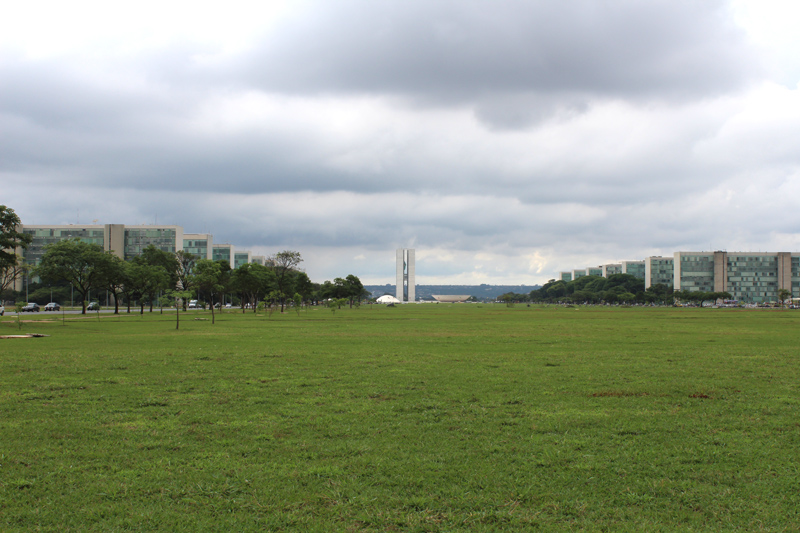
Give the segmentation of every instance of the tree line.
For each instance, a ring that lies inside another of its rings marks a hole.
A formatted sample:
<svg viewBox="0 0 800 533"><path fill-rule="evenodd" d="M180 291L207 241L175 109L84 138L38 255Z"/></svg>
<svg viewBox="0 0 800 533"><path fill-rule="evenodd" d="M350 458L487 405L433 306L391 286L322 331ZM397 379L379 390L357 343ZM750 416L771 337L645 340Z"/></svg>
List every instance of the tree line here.
<svg viewBox="0 0 800 533"><path fill-rule="evenodd" d="M732 298L730 292L674 291L672 286L656 284L645 289L643 280L629 274L614 274L607 277L595 276L583 276L570 282L552 279L540 288L532 291L528 295L509 293L502 295L500 299L507 302L572 303L655 304L672 305L675 301L692 302L701 305L705 302Z"/></svg>
<svg viewBox="0 0 800 533"><path fill-rule="evenodd" d="M161 297L174 298L186 309L187 301L193 296L208 303L212 310L225 305L225 299L237 300L244 313L248 307L255 312L259 304L279 306L282 313L287 304L317 303L323 299L335 299L349 302L351 307L368 295L357 276L351 275L321 284L313 283L299 267L303 259L299 252L286 250L272 256L266 265L249 263L232 270L228 261L212 261L181 250L174 254L149 245L140 255L126 261L94 244L75 239L61 241L47 246L39 264L32 269L15 254L16 247L28 248L32 237L19 231L21 222L12 209L0 205L0 291L6 291L20 275L37 276L45 283L70 287L79 299L83 314L90 294L105 291L113 297L115 313L119 313L120 303L124 301L130 314L132 304L137 303L141 314L148 305L151 312Z"/></svg>

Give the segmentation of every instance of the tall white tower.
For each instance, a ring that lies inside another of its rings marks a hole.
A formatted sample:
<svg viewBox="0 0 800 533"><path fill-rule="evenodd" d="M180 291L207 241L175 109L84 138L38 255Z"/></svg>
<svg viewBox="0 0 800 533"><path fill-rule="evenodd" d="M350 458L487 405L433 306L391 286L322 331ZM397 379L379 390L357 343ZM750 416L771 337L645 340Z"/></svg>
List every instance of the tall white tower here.
<svg viewBox="0 0 800 533"><path fill-rule="evenodd" d="M415 249L396 249L396 298L402 302L415 302Z"/></svg>

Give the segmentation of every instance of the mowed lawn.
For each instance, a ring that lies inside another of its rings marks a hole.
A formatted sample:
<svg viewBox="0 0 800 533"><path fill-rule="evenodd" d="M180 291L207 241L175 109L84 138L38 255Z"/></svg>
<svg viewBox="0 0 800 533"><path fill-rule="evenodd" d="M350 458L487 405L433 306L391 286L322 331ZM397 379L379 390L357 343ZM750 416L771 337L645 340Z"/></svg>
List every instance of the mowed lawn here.
<svg viewBox="0 0 800 533"><path fill-rule="evenodd" d="M227 312L212 326L209 313L183 313L180 332L175 330L174 313L76 318L25 317L21 331L48 334L46 338L0 340L0 530L329 531L494 531L499 530L800 531L800 311L756 310L581 308L433 304L339 310L318 309L269 317ZM0 321L0 335L18 333L14 317Z"/></svg>

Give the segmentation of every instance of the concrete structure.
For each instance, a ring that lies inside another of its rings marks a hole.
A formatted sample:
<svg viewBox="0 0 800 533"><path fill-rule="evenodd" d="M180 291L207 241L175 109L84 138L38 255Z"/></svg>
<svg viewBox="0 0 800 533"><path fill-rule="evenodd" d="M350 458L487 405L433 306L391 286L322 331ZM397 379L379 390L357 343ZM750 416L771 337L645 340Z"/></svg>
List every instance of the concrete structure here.
<svg viewBox="0 0 800 533"><path fill-rule="evenodd" d="M800 255L787 252L759 253L714 251L716 252L674 252L674 290L714 292L729 292L734 299L749 303L778 302L778 290L783 289L790 291L792 297L800 297Z"/></svg>
<svg viewBox="0 0 800 533"><path fill-rule="evenodd" d="M266 262L266 257L264 256L252 256L251 258L251 262L257 264L264 266L265 266Z"/></svg>
<svg viewBox="0 0 800 533"><path fill-rule="evenodd" d="M470 295L437 295L433 294L435 295L431 295L437 302L448 303L466 302L470 297Z"/></svg>
<svg viewBox="0 0 800 533"><path fill-rule="evenodd" d="M603 274L603 269L599 266L597 267L587 267L585 271L586 275L595 276L602 276Z"/></svg>
<svg viewBox="0 0 800 533"><path fill-rule="evenodd" d="M603 277L607 278L611 275L618 274L622 273L622 265L619 263L615 264L607 264L601 266L601 273Z"/></svg>
<svg viewBox="0 0 800 533"><path fill-rule="evenodd" d="M560 273L559 280L567 282L572 281L572 272L570 271L562 271Z"/></svg>
<svg viewBox="0 0 800 533"><path fill-rule="evenodd" d="M621 261L621 273L631 275L640 279L645 279L645 261Z"/></svg>
<svg viewBox="0 0 800 533"><path fill-rule="evenodd" d="M183 237L183 251L198 256L199 259L206 259L211 260L213 255L213 237L209 234L187 234L185 233Z"/></svg>
<svg viewBox="0 0 800 533"><path fill-rule="evenodd" d="M587 269L577 269L572 271L572 279L573 281L578 279L579 278L587 275L586 270Z"/></svg>
<svg viewBox="0 0 800 533"><path fill-rule="evenodd" d="M213 247L212 256L212 260L216 261L221 260L228 261L232 270L234 267L234 261L235 261L233 245L229 244L214 244Z"/></svg>
<svg viewBox="0 0 800 533"><path fill-rule="evenodd" d="M90 225L22 225L22 232L31 236L33 240L27 249L19 248L15 251L22 259L24 264L36 266L40 263L46 246L63 240L76 239L101 246L104 251L110 252L124 260L129 260L141 254L147 246L153 245L161 250L173 253L183 248L184 233L182 227L173 225L161 226L150 225L128 226L120 224ZM14 290L22 290L24 279L20 278L15 281ZM31 281L36 281L37 277L31 276Z"/></svg>
<svg viewBox="0 0 800 533"><path fill-rule="evenodd" d="M396 296L399 301L404 302L415 302L415 249L396 249Z"/></svg>
<svg viewBox="0 0 800 533"><path fill-rule="evenodd" d="M655 285L660 284L668 286L672 286L674 282L674 257L651 256L645 259L645 289Z"/></svg>
<svg viewBox="0 0 800 533"><path fill-rule="evenodd" d="M241 265L251 263L251 252L247 251L234 251L234 264L233 268L235 269L240 267Z"/></svg>

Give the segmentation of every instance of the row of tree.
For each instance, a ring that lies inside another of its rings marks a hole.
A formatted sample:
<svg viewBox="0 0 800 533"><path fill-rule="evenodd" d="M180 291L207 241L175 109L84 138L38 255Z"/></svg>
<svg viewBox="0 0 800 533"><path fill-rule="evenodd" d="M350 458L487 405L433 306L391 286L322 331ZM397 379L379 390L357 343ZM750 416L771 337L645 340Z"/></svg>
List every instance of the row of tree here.
<svg viewBox="0 0 800 533"><path fill-rule="evenodd" d="M705 292L673 291L673 287L662 284L656 284L645 289L643 280L628 274L614 274L607 278L598 276L584 276L568 282L561 280L551 280L539 289L533 290L527 295L509 293L500 297L504 301L561 303L618 303L631 304L635 303L672 305L675 301L694 302L701 305L705 302L732 298L729 292Z"/></svg>
<svg viewBox="0 0 800 533"><path fill-rule="evenodd" d="M280 306L282 312L288 301L300 303L325 299L349 302L351 307L368 295L358 277L353 274L319 284L312 283L306 274L298 268L303 259L298 251L283 251L270 258L268 265L246 264L234 270L227 261L211 261L183 251L172 253L150 246L139 255L126 262L98 245L76 239L61 241L47 246L40 263L32 270L14 253L17 248L27 248L33 238L19 230L21 222L12 209L0 206L0 292L7 290L21 275L37 276L45 283L71 286L81 302L84 314L90 292L107 291L113 298L117 314L120 302L126 302L129 313L132 302L137 302L142 313L148 303L151 311L160 297L164 295L182 300L185 309L188 298L194 295L209 302L213 313L214 305L223 306L225 296L236 295L244 313L246 306L255 310L261 301Z"/></svg>

